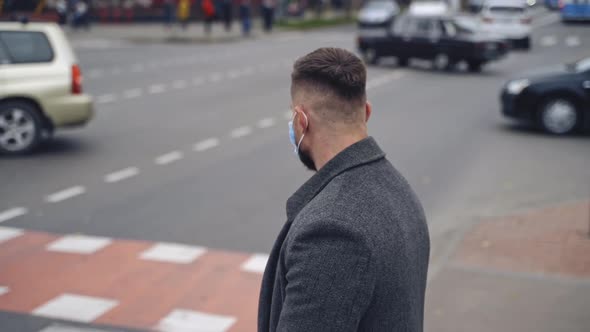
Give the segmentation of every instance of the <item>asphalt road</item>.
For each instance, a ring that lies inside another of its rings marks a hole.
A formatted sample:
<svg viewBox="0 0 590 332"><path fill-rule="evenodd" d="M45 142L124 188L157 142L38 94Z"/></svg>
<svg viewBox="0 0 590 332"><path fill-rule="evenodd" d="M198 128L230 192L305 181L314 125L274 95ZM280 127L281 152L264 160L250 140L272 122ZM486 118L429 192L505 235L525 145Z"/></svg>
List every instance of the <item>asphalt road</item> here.
<svg viewBox="0 0 590 332"><path fill-rule="evenodd" d="M285 201L309 176L292 152L287 133L290 69L294 59L320 46L335 46L354 49L354 36L351 27L302 34L292 33L236 43L212 45L143 45L120 42L95 47L89 42L76 46L85 77L85 90L96 97L96 118L86 128L59 133L53 142L31 156L0 159L0 211L20 211L22 215L4 221L1 225L62 234L77 233L118 238L173 242L251 253L267 253L285 219ZM503 213L538 205L590 196L590 136L556 138L514 125L500 116L498 94L503 82L528 70L573 60L590 54L589 25L564 25L547 17L533 33L534 41L531 52L514 52L502 61L488 65L481 74L432 72L426 64L416 63L403 70L388 62L369 68L369 97L375 111L368 128L387 153L391 162L406 176L424 203L435 243L461 227L461 215L478 216ZM6 322L16 318L4 314L2 320Z"/></svg>

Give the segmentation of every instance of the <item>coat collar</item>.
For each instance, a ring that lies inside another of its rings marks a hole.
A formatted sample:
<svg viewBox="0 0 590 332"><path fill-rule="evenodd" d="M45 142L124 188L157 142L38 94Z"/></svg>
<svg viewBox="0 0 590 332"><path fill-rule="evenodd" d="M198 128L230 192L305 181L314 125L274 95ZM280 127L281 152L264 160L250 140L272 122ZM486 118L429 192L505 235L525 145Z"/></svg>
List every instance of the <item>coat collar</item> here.
<svg viewBox="0 0 590 332"><path fill-rule="evenodd" d="M348 147L333 158L316 173L293 194L287 201L287 215L288 221L292 221L302 209L306 205L336 176L352 168L384 158L385 154L380 148L372 137L368 137Z"/></svg>

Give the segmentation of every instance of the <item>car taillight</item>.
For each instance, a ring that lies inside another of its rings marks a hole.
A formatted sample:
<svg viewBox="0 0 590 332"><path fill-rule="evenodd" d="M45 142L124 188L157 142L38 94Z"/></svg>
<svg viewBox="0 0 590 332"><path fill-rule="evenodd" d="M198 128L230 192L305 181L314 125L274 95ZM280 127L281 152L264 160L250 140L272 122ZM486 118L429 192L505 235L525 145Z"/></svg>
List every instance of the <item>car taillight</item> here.
<svg viewBox="0 0 590 332"><path fill-rule="evenodd" d="M82 92L82 83L83 79L82 74L80 68L77 64L73 64L75 65L72 65L72 80L71 93L74 94L81 94Z"/></svg>
<svg viewBox="0 0 590 332"><path fill-rule="evenodd" d="M521 23L526 24L531 24L532 22L532 18L528 17L527 18L523 18L521 19Z"/></svg>
<svg viewBox="0 0 590 332"><path fill-rule="evenodd" d="M492 23L494 20L490 17L485 17L485 16L482 18L483 22L488 23Z"/></svg>

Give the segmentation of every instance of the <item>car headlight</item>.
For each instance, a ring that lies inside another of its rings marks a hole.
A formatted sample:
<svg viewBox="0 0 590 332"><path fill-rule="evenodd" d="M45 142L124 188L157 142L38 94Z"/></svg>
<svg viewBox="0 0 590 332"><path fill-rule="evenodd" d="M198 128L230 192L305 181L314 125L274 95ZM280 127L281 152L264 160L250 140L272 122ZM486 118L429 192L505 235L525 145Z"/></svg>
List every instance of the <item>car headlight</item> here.
<svg viewBox="0 0 590 332"><path fill-rule="evenodd" d="M520 79L522 80L517 80L511 81L508 83L506 88L509 94L517 95L521 93L525 88L529 86L530 82L526 79Z"/></svg>

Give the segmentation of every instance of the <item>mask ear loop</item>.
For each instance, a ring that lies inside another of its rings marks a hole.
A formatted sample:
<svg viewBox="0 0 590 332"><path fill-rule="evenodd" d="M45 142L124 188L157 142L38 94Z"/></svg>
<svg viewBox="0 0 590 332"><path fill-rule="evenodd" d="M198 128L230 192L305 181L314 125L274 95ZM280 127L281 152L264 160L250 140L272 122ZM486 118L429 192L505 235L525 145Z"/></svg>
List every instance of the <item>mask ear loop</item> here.
<svg viewBox="0 0 590 332"><path fill-rule="evenodd" d="M305 136L305 131L304 132L301 137L297 145L297 152L298 152L303 139ZM306 122L306 129L304 129L307 130L308 124L308 119L305 113L301 112L301 113L304 117Z"/></svg>

